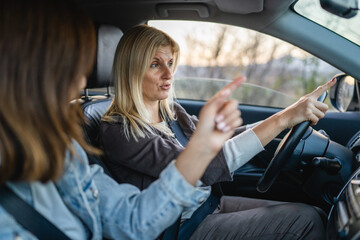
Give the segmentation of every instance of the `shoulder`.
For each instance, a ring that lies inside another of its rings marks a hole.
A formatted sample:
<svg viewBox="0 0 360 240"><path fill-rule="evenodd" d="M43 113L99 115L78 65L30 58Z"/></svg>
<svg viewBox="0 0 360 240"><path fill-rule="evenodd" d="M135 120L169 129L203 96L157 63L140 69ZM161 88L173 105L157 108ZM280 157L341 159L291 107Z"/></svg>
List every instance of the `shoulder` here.
<svg viewBox="0 0 360 240"><path fill-rule="evenodd" d="M194 131L195 131L197 121L197 117L195 116L190 116L186 111L179 103L175 102L174 103L174 109L176 113L176 117L179 123L185 134L188 138L190 138L193 132Z"/></svg>
<svg viewBox="0 0 360 240"><path fill-rule="evenodd" d="M174 109L176 116L179 121L188 121L191 117L187 112L179 103L175 102L174 103Z"/></svg>
<svg viewBox="0 0 360 240"><path fill-rule="evenodd" d="M5 209L0 206L0 239L36 239L33 235L26 230L15 220L13 216L8 213Z"/></svg>
<svg viewBox="0 0 360 240"><path fill-rule="evenodd" d="M124 121L122 117L118 115L111 115L113 116L109 116L105 119L101 119L100 126L100 133L108 132L109 130L112 131L118 129L123 129L124 127Z"/></svg>
<svg viewBox="0 0 360 240"><path fill-rule="evenodd" d="M182 113L186 113L186 111L178 102L174 102L173 104L174 106L174 110L177 114L179 112Z"/></svg>
<svg viewBox="0 0 360 240"><path fill-rule="evenodd" d="M100 124L103 125L103 124L108 125L114 125L121 124L123 123L123 119L120 115L116 114L114 114L112 115L103 116L105 117L101 118L101 120Z"/></svg>

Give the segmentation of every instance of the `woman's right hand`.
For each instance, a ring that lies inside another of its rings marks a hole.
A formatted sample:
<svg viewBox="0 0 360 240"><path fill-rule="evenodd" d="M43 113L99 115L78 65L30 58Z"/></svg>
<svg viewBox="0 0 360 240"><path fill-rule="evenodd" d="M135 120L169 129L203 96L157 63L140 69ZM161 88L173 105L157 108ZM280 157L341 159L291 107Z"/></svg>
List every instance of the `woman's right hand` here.
<svg viewBox="0 0 360 240"><path fill-rule="evenodd" d="M302 122L306 121L310 121L312 125L315 125L320 119L324 117L326 112L328 108L326 104L318 101L317 100L322 94L335 84L336 79L334 79L320 86L312 92L306 95L301 98L295 103L290 106L266 119L262 122L253 128L254 133L256 134L263 146L267 145L270 141L287 128L291 128L296 125Z"/></svg>
<svg viewBox="0 0 360 240"><path fill-rule="evenodd" d="M231 137L234 133L234 129L242 124L241 114L238 108L238 102L234 100L228 100L229 96L244 82L244 77L239 78L235 79L221 90L208 101L203 107L200 112L199 117L199 121L197 125L197 128L194 134L198 141L204 141L209 148L209 150L216 154L222 147L225 141Z"/></svg>
<svg viewBox="0 0 360 240"><path fill-rule="evenodd" d="M328 110L328 106L324 103L317 101L318 98L326 91L333 86L336 82L336 78L331 80L315 89L314 91L302 97L296 102L282 111L281 113L282 117L282 123L284 126L284 128L291 128L300 123L306 121L310 121L311 125L316 125L319 120L324 117L327 110Z"/></svg>

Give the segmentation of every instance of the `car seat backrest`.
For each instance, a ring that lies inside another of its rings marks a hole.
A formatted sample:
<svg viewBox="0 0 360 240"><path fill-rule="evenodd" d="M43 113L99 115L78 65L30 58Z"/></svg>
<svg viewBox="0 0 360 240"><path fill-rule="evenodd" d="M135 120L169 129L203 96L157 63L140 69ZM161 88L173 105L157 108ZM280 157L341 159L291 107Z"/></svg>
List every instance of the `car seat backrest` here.
<svg viewBox="0 0 360 240"><path fill-rule="evenodd" d="M102 25L97 28L97 55L93 71L88 80L84 93L82 107L86 120L84 127L85 137L90 144L96 147L100 147L98 139L99 129L102 117L109 107L112 101L112 96L110 92L111 76L113 61L117 45L123 34L121 30L114 26ZM104 168L105 172L111 175L104 163L99 156L88 155L90 164L99 164ZM107 88L107 92L99 95L89 95L89 91L95 88Z"/></svg>

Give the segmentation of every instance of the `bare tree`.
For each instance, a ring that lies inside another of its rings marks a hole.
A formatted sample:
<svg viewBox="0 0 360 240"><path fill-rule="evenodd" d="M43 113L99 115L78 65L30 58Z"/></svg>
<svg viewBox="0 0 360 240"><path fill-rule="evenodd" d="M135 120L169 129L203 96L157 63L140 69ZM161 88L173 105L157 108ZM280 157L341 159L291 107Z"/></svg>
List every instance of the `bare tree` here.
<svg viewBox="0 0 360 240"><path fill-rule="evenodd" d="M185 40L188 51L182 52L182 56L185 60L185 65L183 68L187 72L182 76L193 77L231 79L240 75L245 75L249 82L262 86L284 92L295 97L299 97L321 83L322 79L319 75L319 60L307 53L293 46L259 32L222 25L213 25L215 26L204 28L197 28L187 34ZM246 97L246 103L257 102L262 98L267 97L269 98L261 101L271 105L279 100L272 99L272 95L267 96L261 91L248 89L244 89L239 97ZM204 96L209 92L214 92L214 89L219 87L217 82L208 81L206 86L200 82L190 86L196 90L196 94L204 94Z"/></svg>

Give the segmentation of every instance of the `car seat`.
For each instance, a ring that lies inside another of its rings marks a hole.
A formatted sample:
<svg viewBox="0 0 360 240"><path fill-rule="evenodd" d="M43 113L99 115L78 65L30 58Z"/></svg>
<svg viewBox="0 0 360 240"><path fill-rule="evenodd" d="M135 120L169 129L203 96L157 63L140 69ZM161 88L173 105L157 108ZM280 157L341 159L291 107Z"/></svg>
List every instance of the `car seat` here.
<svg viewBox="0 0 360 240"><path fill-rule="evenodd" d="M123 34L121 30L115 26L105 25L101 25L96 28L97 34L97 49L96 58L92 74L89 77L87 83L82 99L82 108L86 121L84 125L84 134L87 141L93 146L100 148L98 136L101 119L109 107L113 99L110 91L111 75L113 60L118 42ZM88 154L89 162L91 164L97 164L103 167L106 174L112 175L102 159L102 156L99 156Z"/></svg>

